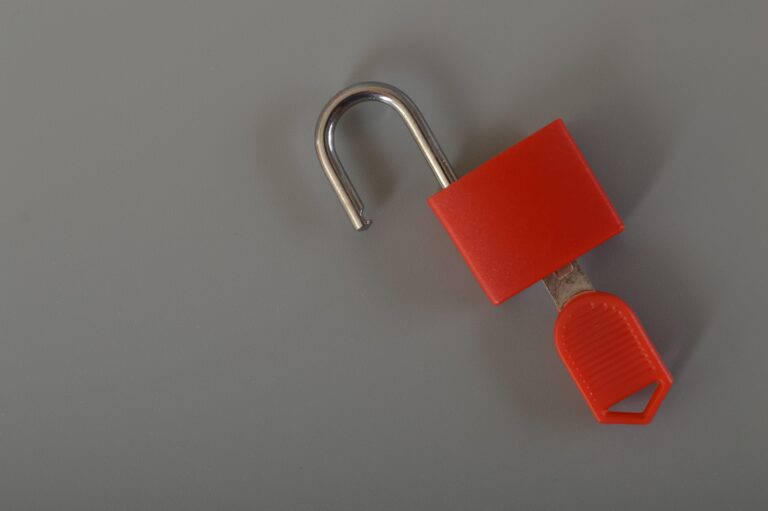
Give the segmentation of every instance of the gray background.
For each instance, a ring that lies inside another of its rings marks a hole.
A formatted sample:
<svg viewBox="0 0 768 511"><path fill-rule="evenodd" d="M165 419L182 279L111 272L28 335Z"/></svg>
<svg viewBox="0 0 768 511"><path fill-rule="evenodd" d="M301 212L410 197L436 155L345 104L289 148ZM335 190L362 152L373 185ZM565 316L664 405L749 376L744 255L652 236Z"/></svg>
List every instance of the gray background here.
<svg viewBox="0 0 768 511"><path fill-rule="evenodd" d="M0 509L441 509L755 509L768 506L768 344L766 340L768 103L767 2L575 2L253 1L1 1L0 9ZM398 117L382 105L361 105L342 121L338 148L376 224L362 235L353 232L319 168L312 144L315 119L326 100L341 87L365 79L389 81L403 88L421 106L460 175L561 115L626 222L626 232L582 258L597 287L620 294L636 308L677 381L651 427L601 426L595 422L555 352L551 331L556 312L540 284L494 309L424 202L437 186Z"/></svg>

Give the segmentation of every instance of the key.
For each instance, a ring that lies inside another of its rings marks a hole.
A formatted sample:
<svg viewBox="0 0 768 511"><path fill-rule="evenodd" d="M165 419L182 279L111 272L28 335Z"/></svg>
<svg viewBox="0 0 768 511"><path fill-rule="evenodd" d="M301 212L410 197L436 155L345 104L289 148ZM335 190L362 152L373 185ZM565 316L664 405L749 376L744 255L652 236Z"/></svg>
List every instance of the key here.
<svg viewBox="0 0 768 511"><path fill-rule="evenodd" d="M595 291L589 279L577 262L573 261L544 278L543 282L560 313L555 326L555 342L560 356L597 420L602 423L645 424L650 423L674 382L636 316L627 304L614 295ZM656 386L645 407L637 412L610 410L613 406L651 385Z"/></svg>

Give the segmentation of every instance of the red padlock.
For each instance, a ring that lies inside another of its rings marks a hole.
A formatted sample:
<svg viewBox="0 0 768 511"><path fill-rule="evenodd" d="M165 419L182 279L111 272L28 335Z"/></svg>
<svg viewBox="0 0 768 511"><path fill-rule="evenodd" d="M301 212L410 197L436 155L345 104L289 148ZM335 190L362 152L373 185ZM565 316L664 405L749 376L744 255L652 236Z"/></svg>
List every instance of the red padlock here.
<svg viewBox="0 0 768 511"><path fill-rule="evenodd" d="M399 89L382 83L363 83L346 89L335 96L323 110L317 126L316 149L326 174L356 229L363 230L371 224L363 215L363 205L335 153L332 136L339 117L350 107L360 101L375 100L389 104L403 117L443 189L427 200L454 241L492 303L497 305L542 279L560 311L555 328L556 344L561 357L598 421L606 423L646 424L651 421L672 383L672 378L632 310L621 299L606 293L596 292L575 259L623 230L623 224L561 120L554 122L457 180L447 159L415 104ZM641 412L612 411L616 404L651 385L657 388Z"/></svg>

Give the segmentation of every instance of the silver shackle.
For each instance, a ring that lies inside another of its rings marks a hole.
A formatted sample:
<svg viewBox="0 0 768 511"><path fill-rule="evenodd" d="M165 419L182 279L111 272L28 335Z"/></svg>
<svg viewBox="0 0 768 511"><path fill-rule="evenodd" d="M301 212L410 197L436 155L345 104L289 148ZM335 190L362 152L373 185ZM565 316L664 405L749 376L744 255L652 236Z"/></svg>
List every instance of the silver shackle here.
<svg viewBox="0 0 768 511"><path fill-rule="evenodd" d="M441 188L445 188L457 180L450 164L425 119L413 101L403 92L394 86L377 82L364 82L349 87L336 94L323 109L319 117L316 129L315 146L322 167L330 183L356 230L360 231L366 229L372 222L363 215L364 205L348 176L337 155L334 143L335 129L341 116L355 104L366 101L377 101L388 105L395 109L404 121L433 172Z"/></svg>

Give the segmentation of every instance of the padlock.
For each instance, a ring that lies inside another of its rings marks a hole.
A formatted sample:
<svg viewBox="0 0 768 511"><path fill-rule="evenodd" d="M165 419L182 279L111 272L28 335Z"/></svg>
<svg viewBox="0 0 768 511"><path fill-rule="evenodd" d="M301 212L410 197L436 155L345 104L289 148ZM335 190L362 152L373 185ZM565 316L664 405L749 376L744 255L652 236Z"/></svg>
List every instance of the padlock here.
<svg viewBox="0 0 768 511"><path fill-rule="evenodd" d="M453 240L491 302L498 305L539 280L543 281L560 312L555 327L555 342L561 358L598 421L605 423L646 424L651 421L672 384L672 379L632 309L615 295L595 291L576 259L623 230L622 222L563 123L558 119L457 180L453 170L423 116L410 98L397 88L383 83L368 82L352 86L335 95L321 113L317 127L315 144L322 167L355 228L364 231L372 222L363 215L363 205L336 154L333 138L338 119L351 105L368 100L380 101L393 107L404 120L443 189L428 199L429 204ZM618 403L651 386L655 388L645 407L637 412L613 410Z"/></svg>

